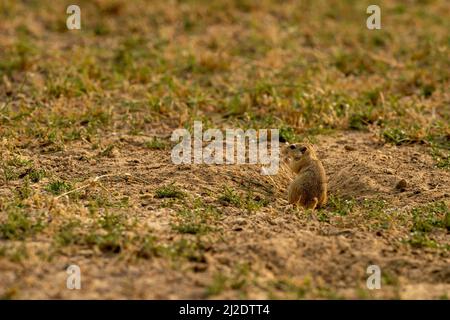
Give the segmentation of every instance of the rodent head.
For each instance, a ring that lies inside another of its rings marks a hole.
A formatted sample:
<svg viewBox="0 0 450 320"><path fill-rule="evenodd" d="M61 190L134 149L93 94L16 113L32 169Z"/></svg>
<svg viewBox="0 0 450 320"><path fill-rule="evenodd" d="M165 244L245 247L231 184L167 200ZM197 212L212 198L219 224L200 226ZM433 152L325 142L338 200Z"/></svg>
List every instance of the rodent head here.
<svg viewBox="0 0 450 320"><path fill-rule="evenodd" d="M287 145L283 151L284 156L288 162L290 167L293 172L298 173L301 169L309 164L311 160L318 160L314 149L312 145L301 143L297 144L293 144Z"/></svg>
<svg viewBox="0 0 450 320"><path fill-rule="evenodd" d="M316 158L316 154L314 149L311 144L298 143L296 144L291 144L286 146L284 152L285 156L293 160L297 161L304 157L307 157Z"/></svg>

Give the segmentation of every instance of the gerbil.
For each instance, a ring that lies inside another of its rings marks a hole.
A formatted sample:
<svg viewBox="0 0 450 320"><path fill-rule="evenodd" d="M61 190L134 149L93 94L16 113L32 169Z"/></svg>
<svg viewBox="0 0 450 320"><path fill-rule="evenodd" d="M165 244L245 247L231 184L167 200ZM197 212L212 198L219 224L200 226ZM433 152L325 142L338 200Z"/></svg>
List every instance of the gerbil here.
<svg viewBox="0 0 450 320"><path fill-rule="evenodd" d="M288 191L288 200L290 204L299 204L307 209L313 209L321 207L325 205L327 200L327 187L326 174L323 166L321 162L318 158L312 146L307 144L291 144L285 147L284 153L287 158L289 158L289 165L292 171L297 175L289 186Z"/></svg>

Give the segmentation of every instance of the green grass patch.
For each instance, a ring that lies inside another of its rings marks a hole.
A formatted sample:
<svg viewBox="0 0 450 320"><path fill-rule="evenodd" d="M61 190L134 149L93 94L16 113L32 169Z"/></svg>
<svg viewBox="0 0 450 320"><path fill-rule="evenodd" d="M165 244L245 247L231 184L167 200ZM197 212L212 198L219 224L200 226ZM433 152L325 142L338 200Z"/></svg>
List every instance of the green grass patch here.
<svg viewBox="0 0 450 320"><path fill-rule="evenodd" d="M337 196L331 195L330 196L328 200L328 207L333 213L341 216L345 216L351 213L356 203L355 200L351 199L345 199Z"/></svg>
<svg viewBox="0 0 450 320"><path fill-rule="evenodd" d="M156 150L163 150L167 148L168 146L168 144L164 141L156 137L153 137L153 139L149 141L145 142L145 147L149 149Z"/></svg>
<svg viewBox="0 0 450 320"><path fill-rule="evenodd" d="M101 253L108 254L119 254L126 248L127 244L131 244L131 237L125 232L133 227L126 221L124 216L120 214L110 213L107 212L98 218L97 217L93 223L82 223L78 220L72 220L62 225L59 229L55 238L55 244L58 246L79 245L98 249Z"/></svg>
<svg viewBox="0 0 450 320"><path fill-rule="evenodd" d="M435 228L450 229L450 225L449 220L450 211L445 202L441 201L441 202L432 203L425 206L420 207L412 209L411 214L412 212L413 225L410 231L417 232L421 232L426 233L430 232Z"/></svg>
<svg viewBox="0 0 450 320"><path fill-rule="evenodd" d="M160 245L157 242L157 240L155 236L148 234L144 236L139 238L139 243L138 248L136 252L136 256L139 258L145 259L149 259L160 256L164 253L163 252L164 248Z"/></svg>
<svg viewBox="0 0 450 320"><path fill-rule="evenodd" d="M225 185L224 190L218 199L222 204L227 205L232 205L238 207L242 206L243 200L241 197L236 191L231 188Z"/></svg>
<svg viewBox="0 0 450 320"><path fill-rule="evenodd" d="M155 197L158 198L171 198L182 199L186 197L186 193L173 184L168 184L170 185L163 186L155 190Z"/></svg>
<svg viewBox="0 0 450 320"><path fill-rule="evenodd" d="M232 187L225 186L223 192L219 195L218 200L222 205L229 206L233 206L239 208L245 209L249 213L256 211L261 208L266 206L269 204L269 200L259 195L255 194L251 191L249 191L244 195L239 194L239 193L231 188Z"/></svg>
<svg viewBox="0 0 450 320"><path fill-rule="evenodd" d="M56 180L46 184L48 185L44 189L54 195L58 195L68 191L72 190L72 185L69 183L65 181L61 180Z"/></svg>
<svg viewBox="0 0 450 320"><path fill-rule="evenodd" d="M27 238L36 234L44 229L46 225L41 217L32 217L27 213L23 210L15 208L9 208L6 213L6 221L0 223L0 238L10 240L23 240Z"/></svg>
<svg viewBox="0 0 450 320"><path fill-rule="evenodd" d="M385 141L389 143L391 143L397 145L407 144L413 142L413 141L405 131L398 128L387 128L382 132L382 136Z"/></svg>
<svg viewBox="0 0 450 320"><path fill-rule="evenodd" d="M200 198L194 200L194 209L184 209L177 212L177 222L172 224L172 229L178 232L183 234L202 235L207 233L211 231L215 231L214 224L220 217L220 211L216 208L210 205L203 203Z"/></svg>

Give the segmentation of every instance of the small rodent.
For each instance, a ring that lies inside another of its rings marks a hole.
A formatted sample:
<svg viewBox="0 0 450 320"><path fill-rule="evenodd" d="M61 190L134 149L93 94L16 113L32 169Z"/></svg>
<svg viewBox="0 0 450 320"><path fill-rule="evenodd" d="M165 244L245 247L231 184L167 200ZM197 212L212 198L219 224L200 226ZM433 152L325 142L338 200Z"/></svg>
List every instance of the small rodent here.
<svg viewBox="0 0 450 320"><path fill-rule="evenodd" d="M310 144L291 144L285 147L284 154L288 158L290 168L297 175L289 186L288 191L288 200L290 204L299 204L307 209L313 209L321 207L325 205L327 200L327 182L325 170L314 149Z"/></svg>

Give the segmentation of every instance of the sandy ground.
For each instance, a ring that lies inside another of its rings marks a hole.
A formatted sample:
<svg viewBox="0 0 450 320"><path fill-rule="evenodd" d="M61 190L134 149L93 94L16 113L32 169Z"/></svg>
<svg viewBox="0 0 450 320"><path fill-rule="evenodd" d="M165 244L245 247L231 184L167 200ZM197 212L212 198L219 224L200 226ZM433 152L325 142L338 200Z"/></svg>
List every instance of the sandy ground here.
<svg viewBox="0 0 450 320"><path fill-rule="evenodd" d="M290 181L283 177L264 178L255 166L175 165L170 162L170 150L149 150L142 147L142 138L134 136L113 136L104 138L117 146L109 157L99 157L85 144L78 143L65 151L51 154L38 154L26 149L25 154L44 168L51 168L55 174L80 181L107 174L112 176L103 179L102 186L115 197L129 196L130 207L123 213L138 220L140 230L150 230L160 243L173 243L182 236L170 227L178 219L176 213L183 204L176 201L170 205L163 205L167 199L156 199L153 192L159 187L173 182L188 193L189 198L202 198L204 203L220 209L220 217L214 224L215 231L202 236L181 235L202 247L200 258L180 260L157 256L146 259L134 259L127 254L100 254L93 248L78 246L65 247L52 255L51 231L44 231L26 242L29 257L19 263L0 257L0 294L16 298L34 299L59 298L113 299L248 298L254 299L277 298L441 298L450 295L450 252L442 248L417 248L403 243L410 235L410 209L429 203L443 201L449 205L450 172L434 167L434 161L422 145L396 146L384 144L372 133L346 132L333 135L318 136L316 145L328 175L330 195L351 199L357 202L376 200L386 204L375 218L356 208L347 215L329 215L329 219L322 220L323 211L307 212L287 206L285 188ZM251 190L253 196L268 199L267 205L251 213L217 201L217 195L223 192L224 184L239 190ZM89 219L87 210L68 211L74 206L68 198L63 197L46 204L64 220L75 213L79 219ZM80 266L82 273L82 290L66 290L66 267L74 263ZM366 290L366 267L374 264L381 268L383 281L381 290ZM445 229L433 230L433 238L441 244L449 244L450 236ZM407 185L402 191L395 188L400 179L406 179ZM2 186L0 192L7 195L9 187ZM81 192L92 192L95 186ZM211 292L216 284L221 289ZM228 280L220 281L221 274Z"/></svg>

